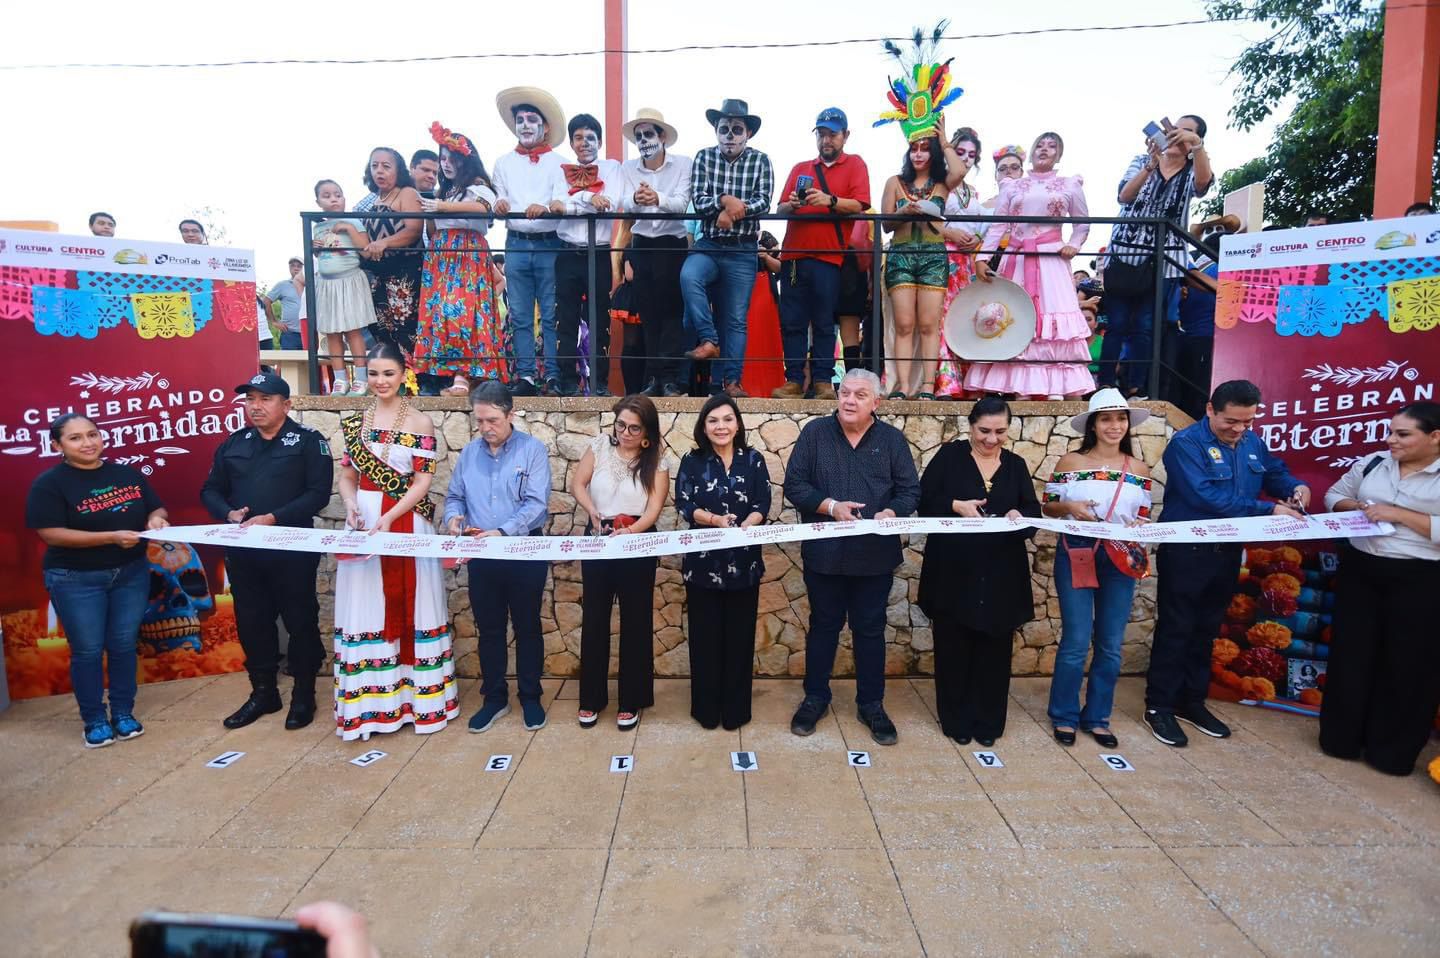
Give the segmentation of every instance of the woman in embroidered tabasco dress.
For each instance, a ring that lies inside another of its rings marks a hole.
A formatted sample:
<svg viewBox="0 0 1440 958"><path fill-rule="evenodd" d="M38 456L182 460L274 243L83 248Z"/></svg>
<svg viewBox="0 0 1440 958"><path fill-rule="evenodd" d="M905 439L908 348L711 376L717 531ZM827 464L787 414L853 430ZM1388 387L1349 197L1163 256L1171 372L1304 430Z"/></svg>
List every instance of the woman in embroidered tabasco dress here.
<svg viewBox="0 0 1440 958"><path fill-rule="evenodd" d="M337 561L335 597L335 714L338 734L346 740L367 739L372 733L395 731L410 722L420 734L438 731L459 714L447 605L440 559L372 556ZM433 503L427 497L436 464L435 428L428 414L410 409L401 389L407 378L403 355L394 344L382 342L369 352L368 384L375 400L365 412L342 421L345 451L339 485L350 528L434 535Z"/></svg>

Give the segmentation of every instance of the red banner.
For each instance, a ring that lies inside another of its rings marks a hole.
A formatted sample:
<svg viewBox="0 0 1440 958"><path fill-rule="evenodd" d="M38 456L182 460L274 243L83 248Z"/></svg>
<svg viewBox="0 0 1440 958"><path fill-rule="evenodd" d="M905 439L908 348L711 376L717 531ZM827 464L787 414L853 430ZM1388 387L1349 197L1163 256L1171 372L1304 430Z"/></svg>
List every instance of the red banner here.
<svg viewBox="0 0 1440 958"><path fill-rule="evenodd" d="M253 258L249 251L0 230L0 352L20 374L0 398L0 449L6 468L0 474L0 610L9 691L15 699L69 691L68 645L44 589L40 566L45 546L25 525L24 506L33 479L59 461L48 440L48 423L70 410L92 418L106 435L107 459L134 467L147 476L177 524L210 522L197 496L219 441L243 424L243 410L231 389L254 373L258 359ZM205 562L189 545L151 542L151 601L141 628L141 680L145 681L236 670L242 661L217 553Z"/></svg>
<svg viewBox="0 0 1440 958"><path fill-rule="evenodd" d="M1222 240L1212 384L1246 378L1260 386L1264 400L1253 428L1313 492L1317 512L1325 492L1356 463L1384 449L1392 413L1407 402L1435 399L1440 373L1440 217L1432 216L1230 236ZM1314 713L1322 701L1336 560L1334 547L1266 542L1246 549L1246 565L1212 656L1212 694Z"/></svg>

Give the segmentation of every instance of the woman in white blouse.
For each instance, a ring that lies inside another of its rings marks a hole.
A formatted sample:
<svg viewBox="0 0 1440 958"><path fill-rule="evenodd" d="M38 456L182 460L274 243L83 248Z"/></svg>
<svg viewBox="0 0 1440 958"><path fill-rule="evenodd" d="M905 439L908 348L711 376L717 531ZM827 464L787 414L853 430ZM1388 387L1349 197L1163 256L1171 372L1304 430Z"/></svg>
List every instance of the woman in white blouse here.
<svg viewBox="0 0 1440 958"><path fill-rule="evenodd" d="M1109 727L1115 688L1121 665L1121 647L1136 584L1135 574L1144 572L1126 561L1127 572L1117 562L1114 548L1097 539L1061 536L1057 544L1054 574L1062 621L1062 635L1055 662L1048 711L1056 740L1067 746L1075 744L1077 728L1090 734L1105 749L1119 744ZM1102 388L1091 397L1087 413L1072 418L1072 427L1084 437L1078 450L1062 456L1047 486L1043 514L1053 518L1134 525L1149 521L1151 501L1150 470L1132 451L1131 429L1150 416L1147 410L1130 407L1119 390ZM1094 652L1083 710L1079 700L1086 659L1093 643ZM1093 578L1087 585L1084 570L1093 564ZM1143 552L1132 555L1143 563Z"/></svg>
<svg viewBox="0 0 1440 958"><path fill-rule="evenodd" d="M1429 736L1440 702L1440 647L1433 624L1436 596L1440 591L1440 402L1415 402L1400 409L1391 420L1388 451L1361 459L1326 493L1325 504L1332 511L1363 510L1370 520L1394 524L1392 535L1354 538L1343 551L1337 580L1332 643L1320 718L1320 748L1337 758L1362 758L1379 772L1408 776Z"/></svg>
<svg viewBox="0 0 1440 958"><path fill-rule="evenodd" d="M618 598L620 612L617 726L625 730L638 724L641 709L653 705L653 590L658 559L652 555L632 558L582 561L582 611L580 680L578 722L583 728L593 727L608 703L611 609ZM639 394L624 397L612 407L616 417L612 434L595 437L572 474L569 491L588 515L587 535L621 535L653 531L669 491L669 469L663 457L658 415L652 400Z"/></svg>

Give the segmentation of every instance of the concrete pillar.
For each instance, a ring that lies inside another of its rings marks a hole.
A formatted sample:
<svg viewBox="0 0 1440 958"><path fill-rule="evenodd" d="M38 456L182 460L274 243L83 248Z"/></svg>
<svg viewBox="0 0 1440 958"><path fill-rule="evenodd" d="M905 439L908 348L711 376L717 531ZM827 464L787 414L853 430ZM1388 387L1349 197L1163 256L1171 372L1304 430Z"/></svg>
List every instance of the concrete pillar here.
<svg viewBox="0 0 1440 958"><path fill-rule="evenodd" d="M1432 167L1435 146L1437 95L1440 91L1440 1L1408 2L1386 4L1374 211L1375 218L1398 217L1412 203L1429 200L1433 194Z"/></svg>

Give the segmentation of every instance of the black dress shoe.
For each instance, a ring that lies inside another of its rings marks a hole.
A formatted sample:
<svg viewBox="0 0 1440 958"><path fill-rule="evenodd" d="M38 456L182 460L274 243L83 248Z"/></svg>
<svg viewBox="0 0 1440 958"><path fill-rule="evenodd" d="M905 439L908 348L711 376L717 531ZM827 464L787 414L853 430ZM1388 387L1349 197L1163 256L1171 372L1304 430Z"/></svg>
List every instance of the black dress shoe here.
<svg viewBox="0 0 1440 958"><path fill-rule="evenodd" d="M292 700L283 726L288 730L298 730L311 724L315 718L316 708L316 702L313 692L308 695L302 692L292 693Z"/></svg>
<svg viewBox="0 0 1440 958"><path fill-rule="evenodd" d="M1118 740L1114 734L1107 731L1103 732L1091 728L1088 732L1092 737L1102 748L1113 749L1118 746Z"/></svg>
<svg viewBox="0 0 1440 958"><path fill-rule="evenodd" d="M637 394L652 397L660 396L662 393L662 386L653 379L651 379L639 390Z"/></svg>
<svg viewBox="0 0 1440 958"><path fill-rule="evenodd" d="M1061 729L1057 728L1053 730L1054 738L1061 744L1068 747L1074 745L1077 738L1075 730L1071 729Z"/></svg>
<svg viewBox="0 0 1440 958"><path fill-rule="evenodd" d="M969 745L972 741L972 737L967 735L960 736L955 736L954 741L961 745Z"/></svg>
<svg viewBox="0 0 1440 958"><path fill-rule="evenodd" d="M282 704L278 691L274 688L255 688L242 706L223 720L223 725L228 729L234 730L247 726L267 714L271 714L281 710Z"/></svg>
<svg viewBox="0 0 1440 958"><path fill-rule="evenodd" d="M663 387L661 394L666 398L688 397L688 390L680 386L667 383Z"/></svg>
<svg viewBox="0 0 1440 958"><path fill-rule="evenodd" d="M996 741L994 738L976 737L975 742L985 748L990 748L994 746Z"/></svg>

